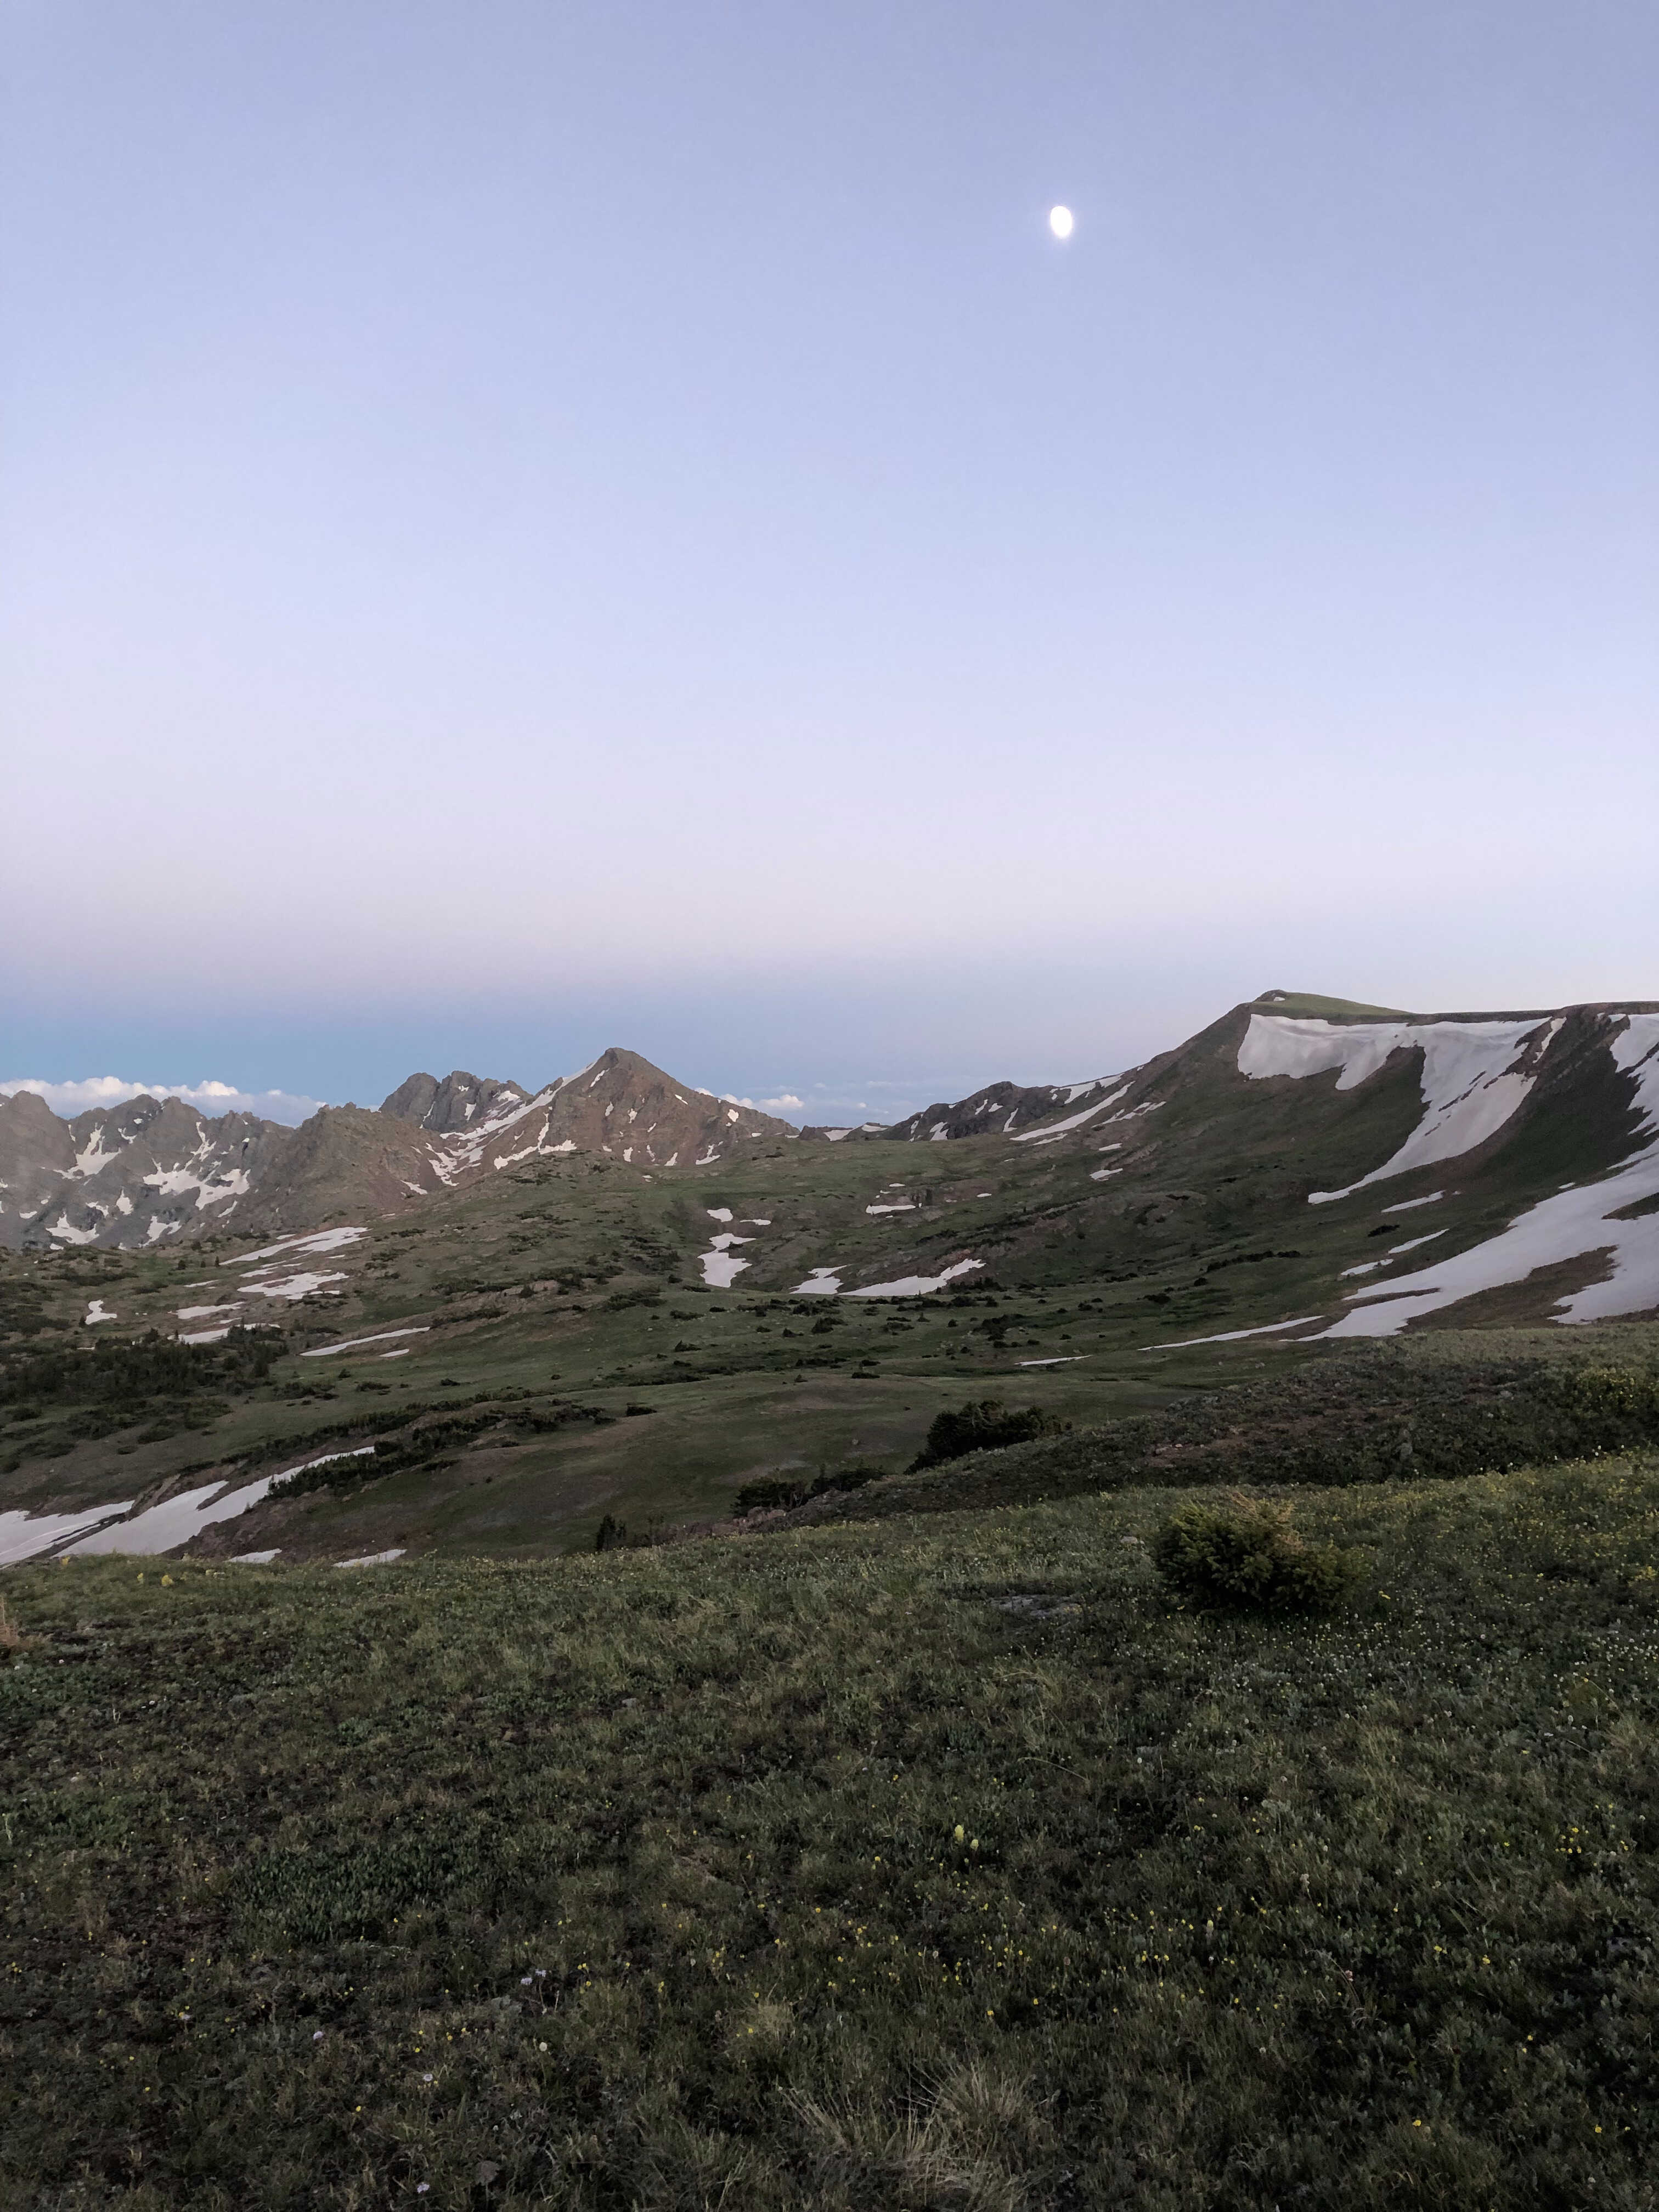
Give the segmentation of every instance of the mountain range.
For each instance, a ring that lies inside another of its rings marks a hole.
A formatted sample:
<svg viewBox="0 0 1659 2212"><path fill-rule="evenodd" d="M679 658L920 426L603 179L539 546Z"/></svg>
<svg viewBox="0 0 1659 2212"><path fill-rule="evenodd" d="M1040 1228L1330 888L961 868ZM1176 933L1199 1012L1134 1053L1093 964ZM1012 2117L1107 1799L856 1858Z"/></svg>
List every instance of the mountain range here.
<svg viewBox="0 0 1659 2212"><path fill-rule="evenodd" d="M1054 1194L1078 1242L1121 1245L1125 1201L1150 1232L1177 1218L1199 1237L1249 1220L1291 1222L1373 1192L1398 1206L1443 1206L1420 1236L1353 1262L1336 1328L1375 1334L1546 1269L1564 1270L1559 1306L1566 1319L1659 1305L1659 1012L1650 1002L1489 1013L1416 1014L1275 990L1237 1008L1176 1049L1118 1076L1035 1087L998 1082L888 1125L803 1129L679 1081L635 1054L612 1047L583 1069L536 1089L465 1073L411 1075L374 1110L326 1107L295 1130L240 1113L210 1120L176 1100L142 1097L60 1121L31 1092L0 1097L0 1243L27 1252L86 1246L132 1249L230 1236L295 1235L352 1216L410 1213L525 1164L589 1155L647 1182L714 1176L740 1162L782 1162L794 1146L947 1144L1097 1158L1077 1190ZM919 1282L990 1265L1018 1273L1043 1229L1031 1212L965 1245L957 1223L905 1194L876 1194L870 1217L912 1215L902 1278ZM844 1264L840 1249L818 1255L808 1285L824 1291L894 1277L890 1262ZM766 1265L752 1252L726 1261L726 1280ZM1455 1194L1428 1189L1455 1172Z"/></svg>
<svg viewBox="0 0 1659 2212"><path fill-rule="evenodd" d="M791 1125L678 1082L636 1054L612 1047L584 1068L530 1092L519 1084L454 1072L441 1080L414 1073L376 1109L325 1108L295 1129L240 1112L211 1119L175 1098L138 1097L63 1121L31 1091L0 1096L0 1245L27 1250L92 1246L137 1249L244 1231L259 1234L317 1226L341 1211L393 1212L528 1159L589 1152L649 1171L717 1164L738 1148L795 1137Z"/></svg>

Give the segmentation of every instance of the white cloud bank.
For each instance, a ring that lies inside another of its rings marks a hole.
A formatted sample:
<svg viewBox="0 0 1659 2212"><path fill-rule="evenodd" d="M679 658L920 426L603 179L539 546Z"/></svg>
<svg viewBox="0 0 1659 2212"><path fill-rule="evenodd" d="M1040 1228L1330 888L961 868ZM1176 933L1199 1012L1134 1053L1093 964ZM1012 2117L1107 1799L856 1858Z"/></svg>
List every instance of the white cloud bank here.
<svg viewBox="0 0 1659 2212"><path fill-rule="evenodd" d="M277 1091L251 1094L213 1079L198 1085L149 1084L106 1075L76 1081L54 1082L37 1078L0 1079L0 1097L27 1091L41 1097L53 1113L68 1119L94 1108L117 1105L137 1097L177 1097L210 1118L240 1110L295 1127L317 1111L323 1102Z"/></svg>
<svg viewBox="0 0 1659 2212"><path fill-rule="evenodd" d="M728 1093L720 1095L723 1103L773 1114L799 1123L823 1124L859 1117L869 1111L865 1101L850 1099L841 1092L810 1087L805 1097L791 1090L783 1090L775 1096L756 1097ZM887 1119L902 1119L908 1108L883 1116Z"/></svg>
<svg viewBox="0 0 1659 2212"><path fill-rule="evenodd" d="M757 1110L776 1111L803 1109L805 1103L802 1097L786 1091L779 1096L757 1099L750 1097L733 1094L720 1094L723 1103Z"/></svg>

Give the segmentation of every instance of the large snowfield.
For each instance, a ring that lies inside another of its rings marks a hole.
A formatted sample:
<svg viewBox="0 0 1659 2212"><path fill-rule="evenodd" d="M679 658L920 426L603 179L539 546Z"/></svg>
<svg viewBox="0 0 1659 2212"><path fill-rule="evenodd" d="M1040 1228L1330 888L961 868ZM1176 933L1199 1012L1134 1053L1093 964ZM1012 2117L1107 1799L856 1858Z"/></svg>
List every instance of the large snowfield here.
<svg viewBox="0 0 1659 2212"><path fill-rule="evenodd" d="M1659 1212L1636 1211L1659 1196L1659 1014L1630 1014L1608 1046L1616 1069L1635 1077L1639 1151L1591 1183L1571 1184L1527 1208L1500 1234L1412 1273L1350 1291L1354 1308L1322 1334L1339 1338L1392 1335L1413 1319L1482 1292L1520 1283L1538 1269L1575 1260L1598 1259L1601 1278L1558 1299L1554 1318L1574 1323L1644 1312L1659 1305ZM1398 1049L1421 1048L1424 1119L1398 1152L1342 1192L1311 1194L1310 1203L1325 1204L1414 1168L1456 1158L1496 1133L1519 1108L1536 1078L1515 1064L1528 1054L1536 1064L1560 1027L1559 1017L1511 1022L1344 1024L1255 1014L1238 1055L1241 1072L1249 1077L1307 1076L1338 1068L1337 1090L1354 1089Z"/></svg>

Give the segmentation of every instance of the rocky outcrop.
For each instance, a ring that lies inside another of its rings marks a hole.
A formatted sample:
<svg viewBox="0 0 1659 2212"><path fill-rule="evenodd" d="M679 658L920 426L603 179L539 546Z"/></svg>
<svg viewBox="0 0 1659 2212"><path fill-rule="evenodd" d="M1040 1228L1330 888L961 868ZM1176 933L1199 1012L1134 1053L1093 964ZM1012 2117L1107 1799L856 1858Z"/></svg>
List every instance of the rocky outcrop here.
<svg viewBox="0 0 1659 2212"><path fill-rule="evenodd" d="M518 1084L479 1078L464 1071L453 1071L441 1083L426 1073L413 1074L381 1103L380 1113L439 1133L464 1133L523 1103L528 1096Z"/></svg>

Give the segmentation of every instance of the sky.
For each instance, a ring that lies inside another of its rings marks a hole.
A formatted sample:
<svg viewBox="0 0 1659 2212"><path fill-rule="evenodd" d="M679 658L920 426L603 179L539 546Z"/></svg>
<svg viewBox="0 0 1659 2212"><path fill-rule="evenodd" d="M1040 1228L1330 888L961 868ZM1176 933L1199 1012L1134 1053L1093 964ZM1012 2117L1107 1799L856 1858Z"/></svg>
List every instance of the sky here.
<svg viewBox="0 0 1659 2212"><path fill-rule="evenodd" d="M10 0L3 33L0 380L0 1082L223 1085L227 1097L376 1102L415 1066L542 1080L623 1043L696 1083L813 1120L892 1116L991 1079L1067 1080L1132 1065L1268 987L1440 1010L1659 995L1659 13L1622 2L1123 0L707 5L505 0Z"/></svg>

